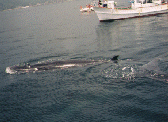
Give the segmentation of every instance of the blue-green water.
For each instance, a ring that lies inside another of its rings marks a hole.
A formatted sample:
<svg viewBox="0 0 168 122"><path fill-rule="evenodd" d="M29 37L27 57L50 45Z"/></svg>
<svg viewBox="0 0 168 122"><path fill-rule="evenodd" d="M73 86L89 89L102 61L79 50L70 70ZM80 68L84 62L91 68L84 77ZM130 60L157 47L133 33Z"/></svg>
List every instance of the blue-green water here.
<svg viewBox="0 0 168 122"><path fill-rule="evenodd" d="M103 121L127 121L131 122L152 121L168 121L168 116L168 52L168 14L149 17L123 20L119 21L100 23L95 13L87 14L81 14L79 10L80 5L86 5L81 1L64 2L64 3L13 10L0 12L0 61L1 65L0 70L0 121L69 121L88 121L92 122ZM94 65L89 65L85 67L80 67L32 73L16 74L8 74L4 72L7 67L29 62L31 64L40 62L44 62L54 60L68 60L72 59L81 60L108 60L115 55L120 55L118 63L109 62L109 63Z"/></svg>

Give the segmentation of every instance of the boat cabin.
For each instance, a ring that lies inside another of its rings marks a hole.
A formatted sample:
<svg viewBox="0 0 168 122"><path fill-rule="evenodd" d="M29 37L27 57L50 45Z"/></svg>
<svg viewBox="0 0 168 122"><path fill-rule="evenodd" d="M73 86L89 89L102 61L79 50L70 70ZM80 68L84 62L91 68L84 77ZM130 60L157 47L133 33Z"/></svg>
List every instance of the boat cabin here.
<svg viewBox="0 0 168 122"><path fill-rule="evenodd" d="M100 0L97 2L98 1L93 1L93 5L96 6L98 6L104 8L110 8L114 9L114 6L118 3L113 1L113 0Z"/></svg>
<svg viewBox="0 0 168 122"><path fill-rule="evenodd" d="M164 0L131 0L130 3L131 3L131 7L129 8L135 9L141 7L148 7L157 5L162 4ZM115 2L112 0L101 0L97 1L93 1L94 6L98 6L102 8L107 8L114 9L114 8L117 4L117 2Z"/></svg>
<svg viewBox="0 0 168 122"><path fill-rule="evenodd" d="M157 5L162 4L162 0L133 0L135 1L131 2L131 8L134 9L141 7L151 7Z"/></svg>

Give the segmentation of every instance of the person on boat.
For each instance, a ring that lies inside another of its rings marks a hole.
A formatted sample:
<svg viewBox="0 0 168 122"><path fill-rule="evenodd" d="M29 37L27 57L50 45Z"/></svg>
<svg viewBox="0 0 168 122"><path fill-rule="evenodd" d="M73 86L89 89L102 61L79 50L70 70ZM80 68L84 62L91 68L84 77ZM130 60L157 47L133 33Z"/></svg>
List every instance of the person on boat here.
<svg viewBox="0 0 168 122"><path fill-rule="evenodd" d="M99 0L98 4L99 6L103 4L102 3L101 0Z"/></svg>
<svg viewBox="0 0 168 122"><path fill-rule="evenodd" d="M90 3L88 6L89 10L91 7Z"/></svg>
<svg viewBox="0 0 168 122"><path fill-rule="evenodd" d="M107 7L107 1L105 0L103 6L103 7Z"/></svg>
<svg viewBox="0 0 168 122"><path fill-rule="evenodd" d="M82 5L81 7L80 5L80 10L83 9Z"/></svg>

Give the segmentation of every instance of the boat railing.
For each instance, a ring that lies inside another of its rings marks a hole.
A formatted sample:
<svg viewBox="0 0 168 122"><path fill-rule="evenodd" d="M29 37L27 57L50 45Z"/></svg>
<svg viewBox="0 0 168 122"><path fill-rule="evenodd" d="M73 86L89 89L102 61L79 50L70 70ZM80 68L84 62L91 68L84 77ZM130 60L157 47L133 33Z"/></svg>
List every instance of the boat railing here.
<svg viewBox="0 0 168 122"><path fill-rule="evenodd" d="M128 10L133 8L130 6L128 7L115 7L115 9L122 10Z"/></svg>

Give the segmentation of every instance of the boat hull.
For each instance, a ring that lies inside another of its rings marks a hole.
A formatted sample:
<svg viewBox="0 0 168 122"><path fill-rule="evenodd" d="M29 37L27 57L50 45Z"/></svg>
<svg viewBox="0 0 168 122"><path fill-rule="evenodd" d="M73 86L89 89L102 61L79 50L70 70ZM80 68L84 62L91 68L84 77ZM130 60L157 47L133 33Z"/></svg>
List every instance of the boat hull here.
<svg viewBox="0 0 168 122"><path fill-rule="evenodd" d="M153 7L142 8L134 9L127 9L123 10L117 9L111 9L105 8L95 7L94 9L99 19L99 21L109 21L118 20L130 18L137 18L147 16L155 16L153 15L168 13L167 4L163 5L161 5Z"/></svg>

